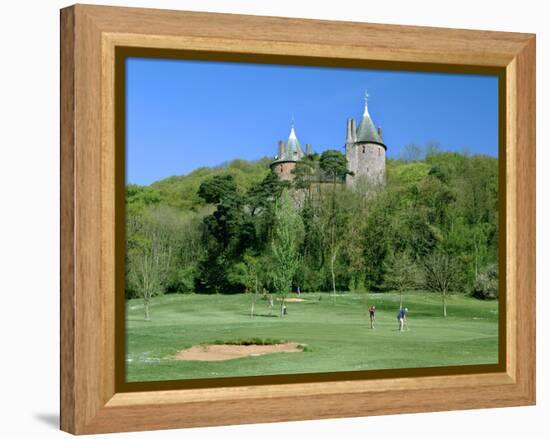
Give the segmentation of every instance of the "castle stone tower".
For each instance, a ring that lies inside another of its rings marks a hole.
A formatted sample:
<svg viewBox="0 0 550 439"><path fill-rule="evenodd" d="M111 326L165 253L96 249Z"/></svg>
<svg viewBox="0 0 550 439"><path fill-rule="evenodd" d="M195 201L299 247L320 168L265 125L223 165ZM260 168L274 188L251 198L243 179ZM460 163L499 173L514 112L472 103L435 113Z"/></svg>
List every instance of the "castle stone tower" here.
<svg viewBox="0 0 550 439"><path fill-rule="evenodd" d="M271 168L278 176L281 180L293 180L294 177L292 171L295 167L297 162L302 159L304 153L298 140L294 129L294 125L292 125L290 133L287 142L279 141L278 146L278 154L275 160L270 164ZM308 150L310 149L308 144Z"/></svg>
<svg viewBox="0 0 550 439"><path fill-rule="evenodd" d="M376 129L368 110L368 94L366 94L364 111L361 123L357 129L353 118L348 119L347 124L347 132L345 148L346 157L348 164L348 169L355 174L346 176L346 185L355 187L361 184L383 184L385 180L386 145L382 142L382 134L380 128Z"/></svg>

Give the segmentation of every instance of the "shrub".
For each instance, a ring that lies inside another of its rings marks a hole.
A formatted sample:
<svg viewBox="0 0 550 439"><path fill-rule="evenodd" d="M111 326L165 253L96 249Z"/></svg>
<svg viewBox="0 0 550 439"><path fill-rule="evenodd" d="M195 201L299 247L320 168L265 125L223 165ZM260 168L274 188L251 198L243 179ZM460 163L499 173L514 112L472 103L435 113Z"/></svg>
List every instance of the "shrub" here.
<svg viewBox="0 0 550 439"><path fill-rule="evenodd" d="M480 272L477 278L472 292L472 296L484 300L490 300L498 298L498 268L496 264L491 264L493 265L488 266L484 271Z"/></svg>
<svg viewBox="0 0 550 439"><path fill-rule="evenodd" d="M194 291L194 281L196 266L190 265L191 266L180 267L174 268L170 274L166 289L166 293L190 293Z"/></svg>

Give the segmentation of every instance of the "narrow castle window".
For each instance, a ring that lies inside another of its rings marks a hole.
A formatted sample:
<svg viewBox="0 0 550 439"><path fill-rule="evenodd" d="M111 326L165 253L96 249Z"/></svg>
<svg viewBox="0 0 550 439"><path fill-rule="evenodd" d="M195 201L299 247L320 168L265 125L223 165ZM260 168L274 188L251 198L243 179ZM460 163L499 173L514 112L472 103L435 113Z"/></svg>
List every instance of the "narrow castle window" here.
<svg viewBox="0 0 550 439"><path fill-rule="evenodd" d="M365 153L365 147L363 144L362 149L362 153Z"/></svg>

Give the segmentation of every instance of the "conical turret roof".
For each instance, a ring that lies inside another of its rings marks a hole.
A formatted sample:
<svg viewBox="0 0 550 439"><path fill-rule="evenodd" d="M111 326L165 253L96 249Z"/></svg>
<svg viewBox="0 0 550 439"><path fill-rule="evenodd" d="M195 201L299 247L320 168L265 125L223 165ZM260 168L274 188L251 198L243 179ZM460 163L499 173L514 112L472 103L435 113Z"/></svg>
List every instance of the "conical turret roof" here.
<svg viewBox="0 0 550 439"><path fill-rule="evenodd" d="M302 149L295 132L294 125L292 125L290 133L287 141L283 150L282 156L277 158L276 162L283 161L299 161L305 155Z"/></svg>
<svg viewBox="0 0 550 439"><path fill-rule="evenodd" d="M292 126L286 145L285 152L286 157L290 159L291 158L295 160L299 160L303 157L304 153L298 140L295 131L294 126Z"/></svg>
<svg viewBox="0 0 550 439"><path fill-rule="evenodd" d="M365 106L363 115L362 120L357 130L357 143L375 143L380 144L384 146L383 142L372 120L368 110L368 94L365 97Z"/></svg>

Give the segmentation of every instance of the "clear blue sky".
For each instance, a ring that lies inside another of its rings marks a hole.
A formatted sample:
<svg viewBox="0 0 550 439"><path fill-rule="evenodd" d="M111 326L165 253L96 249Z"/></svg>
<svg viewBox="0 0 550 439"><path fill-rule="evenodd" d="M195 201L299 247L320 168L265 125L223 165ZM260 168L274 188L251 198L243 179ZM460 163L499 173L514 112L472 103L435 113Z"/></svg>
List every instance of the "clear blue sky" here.
<svg viewBox="0 0 550 439"><path fill-rule="evenodd" d="M342 148L345 141L347 117L355 117L358 125L363 112L365 90L369 93L369 111L376 126L381 126L389 157L397 157L404 146L412 143L421 145L436 141L442 149L498 156L498 77L492 76L382 71L371 70L246 64L129 58L127 62L127 182L146 185L172 175L182 175L202 166L214 166L231 159L239 158L251 160L277 154L277 140L287 140L293 116L297 136L302 145L311 143L313 151Z"/></svg>

